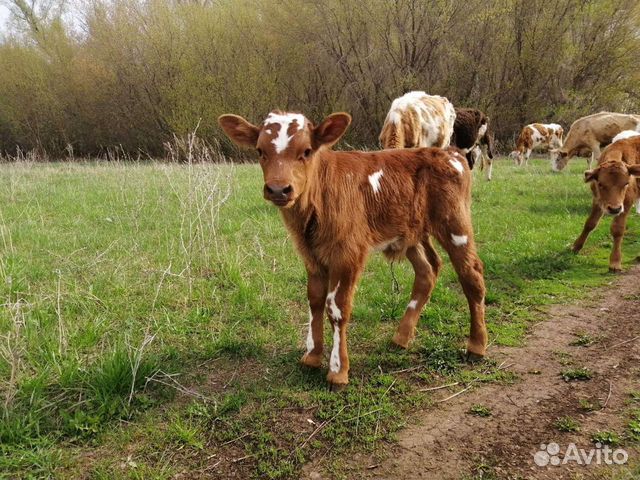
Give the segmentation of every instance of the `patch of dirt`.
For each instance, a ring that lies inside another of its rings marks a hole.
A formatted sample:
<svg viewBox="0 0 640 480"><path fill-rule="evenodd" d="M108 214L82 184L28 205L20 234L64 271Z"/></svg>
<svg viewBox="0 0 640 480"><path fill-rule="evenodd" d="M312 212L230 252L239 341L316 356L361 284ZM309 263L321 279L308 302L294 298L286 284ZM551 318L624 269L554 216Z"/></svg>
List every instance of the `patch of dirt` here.
<svg viewBox="0 0 640 480"><path fill-rule="evenodd" d="M611 286L592 294L579 305L553 307L545 320L532 327L524 347L490 347L489 355L518 375L520 380L512 385L491 385L475 387L445 402L437 404L416 416L417 421L399 434L397 443L370 455L359 455L346 462L348 478L389 479L457 479L467 478L546 479L601 478L623 467L582 466L574 462L565 465L540 467L533 460L541 446L554 442L560 445L560 459L570 443L587 450L595 448L591 438L594 432L613 430L622 435L628 422L629 392L640 388L640 267L635 267L625 274L612 278ZM590 380L566 382L560 374L563 370L587 367L594 374ZM557 418L568 416L580 422L580 432L561 433L554 425ZM326 478L320 466L312 463L304 467L303 476L310 479ZM491 409L491 416L483 418L469 414L470 407L478 403ZM639 464L640 448L623 442L631 463ZM596 341L588 346L571 345L578 339L577 333L588 335ZM589 412L580 406L580 399L605 407ZM437 390L438 398L445 399L462 388Z"/></svg>

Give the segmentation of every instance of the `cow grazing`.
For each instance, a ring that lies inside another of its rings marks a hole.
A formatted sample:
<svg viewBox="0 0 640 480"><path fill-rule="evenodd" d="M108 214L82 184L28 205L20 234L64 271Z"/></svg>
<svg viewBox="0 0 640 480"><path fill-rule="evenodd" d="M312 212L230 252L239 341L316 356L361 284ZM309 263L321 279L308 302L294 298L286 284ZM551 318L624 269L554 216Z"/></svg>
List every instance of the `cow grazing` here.
<svg viewBox="0 0 640 480"><path fill-rule="evenodd" d="M353 295L369 254L380 250L390 259L408 258L416 272L411 298L393 338L394 343L406 349L413 337L420 313L432 293L442 263L432 243L436 239L447 252L456 270L469 304L471 316L471 331L467 349L469 359L478 359L485 355L487 340L485 321L483 265L476 252L470 213L471 173L462 154L455 148L396 149L373 152L344 152L331 149L349 126L352 117L344 113L334 113L316 126L301 114L272 112L261 125L255 126L239 116L225 114L218 119L221 127L235 143L257 149L264 178L263 196L276 205L304 263L308 274L307 292L310 310L309 331L302 363L311 367L320 367L323 359L323 318L325 309L334 332L327 380L335 391L348 383L347 326L351 316Z"/></svg>
<svg viewBox="0 0 640 480"><path fill-rule="evenodd" d="M541 147L550 148L558 148L563 146L563 130L561 126L557 124L548 124L534 123L525 126L521 131L516 142L516 149L509 155L515 159L516 165L527 165L528 161L533 149Z"/></svg>
<svg viewBox="0 0 640 480"><path fill-rule="evenodd" d="M640 200L640 186L638 182L640 175L640 135L614 142L603 151L596 168L585 172L585 181L590 183L593 196L592 210L579 237L575 241L572 248L577 254L582 248L590 233L597 225L604 213L615 216L611 226L611 233L613 237L613 246L609 262L609 270L613 272L621 272L621 245L626 226L627 218L631 210L632 205Z"/></svg>
<svg viewBox="0 0 640 480"><path fill-rule="evenodd" d="M412 91L394 100L387 115L379 138L381 146L385 149L424 147L438 147L445 148L450 145L450 141L453 131L456 114L453 106L447 98L435 95L428 95L422 91Z"/></svg>
<svg viewBox="0 0 640 480"><path fill-rule="evenodd" d="M633 130L640 131L640 115L625 114L608 112L602 112L579 118L571 126L564 145L560 148L551 150L552 169L559 172L564 169L570 159L582 152L591 151L591 157L587 159L588 168L591 168L592 163L600 157L601 148L611 143L613 138L619 133L625 130Z"/></svg>
<svg viewBox="0 0 640 480"><path fill-rule="evenodd" d="M453 133L451 139L451 144L461 149L465 154L470 167L472 169L477 159L482 158L482 168L486 162L488 166L487 173L487 179L491 179L492 162L494 154L493 135L490 127L489 118L480 110L468 108L455 108L456 114ZM485 158L483 150L480 146L485 147L486 153Z"/></svg>

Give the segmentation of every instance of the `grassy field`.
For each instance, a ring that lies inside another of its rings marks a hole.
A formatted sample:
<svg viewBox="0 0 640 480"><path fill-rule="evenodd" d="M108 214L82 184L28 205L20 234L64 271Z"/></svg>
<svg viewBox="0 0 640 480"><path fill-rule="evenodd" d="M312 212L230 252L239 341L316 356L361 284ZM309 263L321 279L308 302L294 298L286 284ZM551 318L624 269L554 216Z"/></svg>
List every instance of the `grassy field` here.
<svg viewBox="0 0 640 480"><path fill-rule="evenodd" d="M358 449L373 449L402 426L417 408L430 406L430 395L417 389L447 379L517 382L491 362L470 368L460 361L469 322L466 303L448 261L430 303L422 314L417 341L407 353L390 348L390 337L409 298L412 272L407 262L390 266L379 256L372 257L357 294L350 334L352 381L347 392L338 395L327 393L324 371L307 371L299 366L307 324L305 273L276 211L261 198L261 173L258 166L187 166L155 164L86 163L80 164L3 164L0 169L0 293L0 478L170 478L177 474L277 478L295 476L302 463L314 457L332 459L330 468L339 477L341 456ZM505 159L498 160L492 183L475 176L473 211L479 251L485 264L490 342L517 346L531 320L544 319L544 305L565 302L588 295L588 288L610 282L607 260L611 243L606 218L578 257L567 248L580 231L590 207L590 192L582 182L583 160L574 160L566 173L552 174L548 161L537 160L527 168L517 168ZM623 248L627 267L639 252L638 219L633 214Z"/></svg>

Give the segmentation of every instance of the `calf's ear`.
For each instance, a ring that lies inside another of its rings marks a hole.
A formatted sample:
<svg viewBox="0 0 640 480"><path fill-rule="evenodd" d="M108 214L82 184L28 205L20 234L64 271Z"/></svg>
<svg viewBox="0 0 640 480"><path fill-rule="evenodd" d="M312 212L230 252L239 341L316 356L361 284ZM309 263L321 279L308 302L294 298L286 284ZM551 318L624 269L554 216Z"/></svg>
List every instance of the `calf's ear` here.
<svg viewBox="0 0 640 480"><path fill-rule="evenodd" d="M584 174L584 179L586 183L596 180L599 172L599 168L594 168L596 169L585 171Z"/></svg>
<svg viewBox="0 0 640 480"><path fill-rule="evenodd" d="M640 177L640 165L632 165L628 167L628 169L629 173L634 176Z"/></svg>
<svg viewBox="0 0 640 480"><path fill-rule="evenodd" d="M231 114L227 114L219 117L218 122L225 133L233 142L241 146L255 147L261 129L239 116Z"/></svg>
<svg viewBox="0 0 640 480"><path fill-rule="evenodd" d="M331 146L337 142L347 129L351 122L351 117L348 113L334 113L329 116L313 130L313 140L314 148L318 148L323 145Z"/></svg>

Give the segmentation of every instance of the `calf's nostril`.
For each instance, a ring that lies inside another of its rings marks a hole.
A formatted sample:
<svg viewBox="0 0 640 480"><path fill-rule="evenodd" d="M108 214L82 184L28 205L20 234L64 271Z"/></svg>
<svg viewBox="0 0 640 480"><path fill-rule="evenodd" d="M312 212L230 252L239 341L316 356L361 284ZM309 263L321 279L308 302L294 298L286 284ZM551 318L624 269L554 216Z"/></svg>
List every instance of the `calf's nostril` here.
<svg viewBox="0 0 640 480"><path fill-rule="evenodd" d="M282 191L285 195L292 193L293 189L291 185L287 185Z"/></svg>

